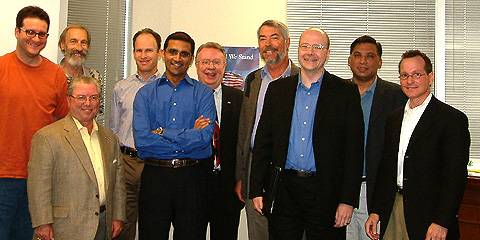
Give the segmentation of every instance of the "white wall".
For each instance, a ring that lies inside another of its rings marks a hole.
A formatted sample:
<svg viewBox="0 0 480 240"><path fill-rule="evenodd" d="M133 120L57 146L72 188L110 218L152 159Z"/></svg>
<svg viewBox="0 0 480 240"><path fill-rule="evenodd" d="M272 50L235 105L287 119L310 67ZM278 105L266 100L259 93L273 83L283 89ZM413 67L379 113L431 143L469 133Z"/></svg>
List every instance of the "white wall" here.
<svg viewBox="0 0 480 240"><path fill-rule="evenodd" d="M255 0L207 0L203 1L181 0L163 0L159 5L154 4L149 0L133 0L132 15L132 37L135 32L145 27L149 27L157 31L162 37L162 49L164 39L171 33L178 31L184 31L191 35L196 43L196 48L203 43L210 41L215 41L224 46L257 46L256 31L259 25L264 21L268 19L275 19L286 23L286 0L267 0L263 1ZM135 61L131 58L131 67L130 74L136 71ZM190 76L196 77L195 68L191 67L189 71ZM159 66L160 71L164 72L164 64L160 61Z"/></svg>
<svg viewBox="0 0 480 240"><path fill-rule="evenodd" d="M50 20L50 27L49 31L50 35L48 39L47 45L41 54L54 62L58 62L58 56L59 50L57 46L59 35L66 23L66 1L58 0L16 0L3 3L0 9L1 22L0 29L1 36L0 41L0 56L13 51L16 47L16 39L14 33L16 24L15 22L18 11L24 7L30 5L35 5L41 7L49 14ZM64 22L61 25L60 22Z"/></svg>

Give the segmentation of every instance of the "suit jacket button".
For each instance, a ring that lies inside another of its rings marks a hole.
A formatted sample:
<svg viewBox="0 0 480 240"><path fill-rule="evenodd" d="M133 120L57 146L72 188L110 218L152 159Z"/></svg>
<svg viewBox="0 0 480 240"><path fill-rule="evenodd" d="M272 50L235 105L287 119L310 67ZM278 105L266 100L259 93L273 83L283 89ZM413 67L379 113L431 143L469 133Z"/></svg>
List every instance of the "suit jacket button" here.
<svg viewBox="0 0 480 240"><path fill-rule="evenodd" d="M98 193L97 195L95 195L96 198L100 198L99 197Z"/></svg>
<svg viewBox="0 0 480 240"><path fill-rule="evenodd" d="M99 213L97 212L94 213L96 214L94 215L99 216Z"/></svg>
<svg viewBox="0 0 480 240"><path fill-rule="evenodd" d="M408 159L410 157L407 155L405 155L405 159Z"/></svg>

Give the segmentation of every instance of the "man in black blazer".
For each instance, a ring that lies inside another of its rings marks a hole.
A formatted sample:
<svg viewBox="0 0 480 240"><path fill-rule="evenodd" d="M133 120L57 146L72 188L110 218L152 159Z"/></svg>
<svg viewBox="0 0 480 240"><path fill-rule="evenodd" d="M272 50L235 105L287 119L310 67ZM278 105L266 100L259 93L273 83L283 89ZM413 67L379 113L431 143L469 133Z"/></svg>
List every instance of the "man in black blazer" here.
<svg viewBox="0 0 480 240"><path fill-rule="evenodd" d="M350 222L354 206L358 208L358 201L363 163L363 121L358 88L350 81L344 80L324 70L324 65L330 55L328 34L319 28L312 28L304 31L300 37L298 59L301 65L300 74L272 82L268 88L253 150L253 156L250 195L257 211L264 213L262 195L265 188L265 176L270 164L277 168L282 169L277 187L272 214L268 215L269 233L272 239L301 239L304 233L307 239L345 239L345 226Z"/></svg>
<svg viewBox="0 0 480 240"><path fill-rule="evenodd" d="M348 59L348 63L353 74L353 82L357 84L361 97L361 102L365 127L364 142L365 151L363 175L359 203L359 208L354 209L353 215L351 223L347 227L347 240L370 240L366 234L364 226L368 216L368 210L371 203L377 171L383 149L385 124L388 116L392 111L405 105L407 98L398 84L391 83L383 80L377 76L377 71L382 67L382 45L367 34L356 39L350 46L350 55Z"/></svg>
<svg viewBox="0 0 480 240"><path fill-rule="evenodd" d="M377 178L370 215L365 225L367 233L372 239L382 238L387 239L459 239L458 212L462 200L467 178L467 165L469 157L470 135L468 129L468 120L465 114L454 108L436 99L430 92L430 87L434 80L434 75L430 59L423 53L417 50L412 50L404 53L399 64L399 70L402 89L409 99L405 107L394 111L387 120L384 152L378 169ZM381 231L378 235L376 224L381 220Z"/></svg>
<svg viewBox="0 0 480 240"><path fill-rule="evenodd" d="M208 42L198 48L196 56L196 68L199 81L209 86L213 91L217 113L217 122L219 126L219 133L214 133L214 140L220 140L215 143L212 157L204 163L207 171L207 197L208 213L207 217L210 224L210 239L215 240L235 240L237 239L240 214L243 204L234 193L235 185L236 149L237 145L239 115L242 103L243 94L240 90L221 84L226 66L226 54L224 49L218 43Z"/></svg>

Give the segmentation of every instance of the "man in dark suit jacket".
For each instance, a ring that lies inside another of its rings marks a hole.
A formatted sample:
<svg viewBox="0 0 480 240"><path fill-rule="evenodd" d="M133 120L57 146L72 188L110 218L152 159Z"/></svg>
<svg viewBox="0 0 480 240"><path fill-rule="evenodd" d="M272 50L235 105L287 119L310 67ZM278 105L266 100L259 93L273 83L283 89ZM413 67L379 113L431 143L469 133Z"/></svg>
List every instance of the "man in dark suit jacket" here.
<svg viewBox="0 0 480 240"><path fill-rule="evenodd" d="M383 149L385 124L388 116L392 111L405 105L407 98L398 84L391 83L383 80L377 76L377 71L382 67L382 45L367 34L356 39L350 46L350 55L348 59L348 63L353 74L353 82L357 84L361 96L361 100L365 129L365 143L364 148L365 152L363 176L359 202L359 208L355 209L353 215L351 223L347 227L347 240L370 240L366 234L364 225L368 217L368 211L373 193L377 171Z"/></svg>
<svg viewBox="0 0 480 240"><path fill-rule="evenodd" d="M300 74L272 82L269 86L265 99L264 107L257 132L253 154L250 195L257 211L264 212L262 195L265 188L265 176L270 164L282 169L276 191L272 214L268 215L269 233L273 239L301 239L304 233L307 239L345 239L345 227L350 221L354 207L358 207L358 198L360 190L363 153L363 121L358 88L350 81L344 80L324 70L324 65L330 55L328 35L322 29L312 28L304 31L300 38L298 58L302 67Z"/></svg>
<svg viewBox="0 0 480 240"><path fill-rule="evenodd" d="M196 56L196 64L197 74L200 82L208 85L213 91L217 112L217 122L219 126L219 133L214 133L214 149L212 157L204 163L207 171L207 187L208 220L210 223L210 239L215 240L236 240L238 235L238 229L240 216L240 212L243 207L243 203L238 199L234 192L235 186L236 151L238 131L238 124L243 95L240 90L221 84L226 66L226 54L224 49L218 43L208 42L198 48ZM219 138L219 142L215 141Z"/></svg>
<svg viewBox="0 0 480 240"><path fill-rule="evenodd" d="M417 50L413 50L403 53L399 66L399 70L402 89L409 99L405 107L392 112L387 121L384 152L378 170L376 185L372 203L371 213L365 225L367 233L372 239L382 238L387 239L459 239L458 218L457 214L462 200L467 178L467 165L469 157L470 136L468 129L468 119L462 112L436 99L430 92L430 87L434 80L434 75L430 59L423 53ZM376 224L381 221L381 235L378 234Z"/></svg>

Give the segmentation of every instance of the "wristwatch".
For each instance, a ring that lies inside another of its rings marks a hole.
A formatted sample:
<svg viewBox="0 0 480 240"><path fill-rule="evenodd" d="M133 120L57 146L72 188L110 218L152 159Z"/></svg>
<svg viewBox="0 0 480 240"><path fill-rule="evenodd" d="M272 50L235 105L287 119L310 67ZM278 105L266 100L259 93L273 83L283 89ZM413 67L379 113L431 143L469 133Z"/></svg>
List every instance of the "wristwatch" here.
<svg viewBox="0 0 480 240"><path fill-rule="evenodd" d="M155 132L157 134L163 137L163 135L165 128L161 127L158 127Z"/></svg>

